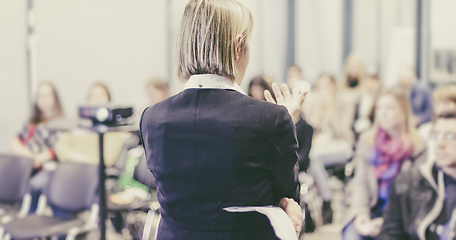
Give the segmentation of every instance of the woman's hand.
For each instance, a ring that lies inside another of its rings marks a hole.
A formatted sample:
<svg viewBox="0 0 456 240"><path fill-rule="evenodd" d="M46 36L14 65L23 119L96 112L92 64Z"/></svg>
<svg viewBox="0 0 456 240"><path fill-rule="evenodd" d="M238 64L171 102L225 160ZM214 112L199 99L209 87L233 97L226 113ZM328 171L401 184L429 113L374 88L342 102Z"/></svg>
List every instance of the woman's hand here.
<svg viewBox="0 0 456 240"><path fill-rule="evenodd" d="M282 92L279 88L278 83L273 83L272 88L277 100L277 104L282 105L286 107L293 120L295 124L301 119L301 107L304 101L307 91L300 94L298 89L294 88L291 94L290 91L286 83L281 84ZM264 94L267 101L272 103L276 103L271 94L268 90L265 90Z"/></svg>
<svg viewBox="0 0 456 240"><path fill-rule="evenodd" d="M372 232L373 229L369 228L371 227L371 219L369 215L365 214L358 214L354 220L354 226L358 233L364 236L369 236Z"/></svg>
<svg viewBox="0 0 456 240"><path fill-rule="evenodd" d="M279 203L279 207L283 209L285 211L292 221L298 236L299 236L300 232L301 232L302 216L301 208L298 203L296 203L293 199L285 197L281 199Z"/></svg>
<svg viewBox="0 0 456 240"><path fill-rule="evenodd" d="M374 225L374 229L371 235L370 236L375 238L376 237L377 237L380 232L381 228L383 224L384 220L382 217L380 217L372 219L372 224Z"/></svg>

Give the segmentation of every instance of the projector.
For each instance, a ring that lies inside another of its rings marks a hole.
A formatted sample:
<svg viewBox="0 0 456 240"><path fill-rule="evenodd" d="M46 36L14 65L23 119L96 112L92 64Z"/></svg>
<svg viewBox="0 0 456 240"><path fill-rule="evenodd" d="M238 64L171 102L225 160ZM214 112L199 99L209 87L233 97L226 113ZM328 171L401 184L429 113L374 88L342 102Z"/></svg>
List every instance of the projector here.
<svg viewBox="0 0 456 240"><path fill-rule="evenodd" d="M129 117L133 115L133 108L131 107L116 106L112 105L100 106L87 105L85 106L79 106L79 117L85 119L90 119L94 125L97 124L113 125L116 126L121 125L128 124L127 121Z"/></svg>

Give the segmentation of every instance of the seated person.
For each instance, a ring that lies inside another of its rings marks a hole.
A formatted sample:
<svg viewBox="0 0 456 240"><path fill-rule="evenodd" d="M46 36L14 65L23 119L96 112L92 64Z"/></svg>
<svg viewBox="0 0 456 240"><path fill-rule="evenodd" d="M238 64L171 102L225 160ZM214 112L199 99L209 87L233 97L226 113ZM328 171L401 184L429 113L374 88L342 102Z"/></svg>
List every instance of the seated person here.
<svg viewBox="0 0 456 240"><path fill-rule="evenodd" d="M412 68L403 68L399 73L398 79L400 88L403 90L409 101L414 116L413 120L415 125L418 126L424 123L431 121L433 112L432 109L432 100L430 95L427 90L416 81L416 77L414 72Z"/></svg>
<svg viewBox="0 0 456 240"><path fill-rule="evenodd" d="M332 212L330 203L331 199L331 192L327 182L328 176L326 167L347 163L352 156L354 141L354 135L351 128L354 112L353 105L348 103L346 98L337 90L335 80L332 75L322 74L318 79L316 83L315 90L309 93L304 104L304 116L308 123L313 127L314 131L312 143L312 147L310 151L310 165L309 169L311 173L315 178L315 182L323 199L323 222L328 223L332 221Z"/></svg>
<svg viewBox="0 0 456 240"><path fill-rule="evenodd" d="M310 82L303 79L303 76L301 68L297 65L295 64L291 64L287 69L287 84L291 89L295 88L299 89L300 92L309 92L311 89L311 84Z"/></svg>
<svg viewBox="0 0 456 240"><path fill-rule="evenodd" d="M445 112L456 110L456 85L447 85L438 88L433 91L433 104L434 116L437 116ZM434 150L433 148L434 144L430 138L431 133L433 124L432 122L428 122L421 125L418 130L421 135L426 139L428 139L428 161L432 161L435 157Z"/></svg>
<svg viewBox="0 0 456 240"><path fill-rule="evenodd" d="M157 103L162 101L169 97L169 94L168 87L164 80L160 78L152 78L147 84L147 90L148 96L150 100L149 106L153 106Z"/></svg>
<svg viewBox="0 0 456 240"><path fill-rule="evenodd" d="M435 157L434 161L429 161L421 166L413 169L411 171L398 175L391 188L391 191L384 215L385 220L378 238L380 240L425 239L432 240L455 239L456 233L456 136L456 111L443 113L436 117L431 136L434 142L435 153Z"/></svg>
<svg viewBox="0 0 456 240"><path fill-rule="evenodd" d="M55 159L54 147L58 137L57 132L47 128L46 122L62 117L63 113L60 101L55 87L50 82L44 82L38 85L34 103L32 115L29 121L25 126L23 130L19 133L17 137L12 140L11 147L12 153L34 159L34 174L31 180L32 196L32 202L31 211L35 210L39 195L41 194L42 189L46 186L49 181L51 176L49 171L42 170L42 165L45 163Z"/></svg>
<svg viewBox="0 0 456 240"><path fill-rule="evenodd" d="M98 165L99 161L98 135L95 133L79 133L65 132L61 134L60 138L55 147L57 157L61 161L68 161L68 160L88 163ZM104 134L104 157L105 165L108 167L112 166L115 162L124 145L126 140L132 135L124 132L109 132ZM111 99L111 96L107 86L101 83L96 83L89 88L88 103L92 105L104 105L110 103Z"/></svg>
<svg viewBox="0 0 456 240"><path fill-rule="evenodd" d="M373 75L369 75L365 78L363 86L364 90L356 106L355 119L353 125L353 129L357 139L360 134L367 130L371 127L373 122L372 116L372 112L375 101L381 89L381 83L377 76Z"/></svg>
<svg viewBox="0 0 456 240"><path fill-rule="evenodd" d="M456 110L456 85L445 85L438 88L434 90L432 95L433 99L434 112L434 116L438 116L442 113L449 111ZM421 125L418 129L420 133L423 137L428 138L432 130L433 122L428 122Z"/></svg>
<svg viewBox="0 0 456 240"><path fill-rule="evenodd" d="M258 76L254 78L250 82L248 90L248 95L254 98L261 100L266 100L264 94L265 90L268 90L272 95L275 100L275 97L270 84L265 80L263 76Z"/></svg>
<svg viewBox="0 0 456 240"><path fill-rule="evenodd" d="M378 235L383 222L382 215L389 196L391 184L396 176L401 172L409 170L413 166L425 162L426 156L426 143L417 132L414 125L410 124L410 111L406 96L398 89L391 89L380 94L375 106L374 124L372 128L361 135L357 145L354 161L356 166L353 182L353 192L351 204L342 234L343 240L374 239Z"/></svg>

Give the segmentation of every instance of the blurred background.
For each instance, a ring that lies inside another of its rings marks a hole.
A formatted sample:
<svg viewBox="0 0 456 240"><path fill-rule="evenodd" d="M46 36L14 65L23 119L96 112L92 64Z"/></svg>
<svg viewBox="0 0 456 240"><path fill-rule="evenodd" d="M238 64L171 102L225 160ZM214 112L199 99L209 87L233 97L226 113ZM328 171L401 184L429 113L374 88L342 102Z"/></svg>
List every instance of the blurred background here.
<svg viewBox="0 0 456 240"><path fill-rule="evenodd" d="M182 91L184 84L177 79L175 68L175 46L180 22L184 8L188 0L65 0L2 0L0 6L0 153L10 153L10 144L29 118L39 82L46 81L53 83L59 95L65 117L77 117L77 107L86 102L90 87L96 82L103 83L109 90L112 102L133 107L139 113L150 104L147 87L150 80L156 78L163 79L172 95ZM398 85L399 70L405 66L412 68L418 81L430 91L439 85L456 82L456 30L451 23L456 22L456 1L448 0L238 0L251 10L254 18L254 29L251 41L251 54L250 63L241 87L247 92L251 79L262 74L269 80L281 83L290 79L287 68L293 64L301 68L301 79L313 85L322 72L332 76L339 82L344 74L344 63L351 52L359 56L367 74L378 78L384 88Z"/></svg>
<svg viewBox="0 0 456 240"><path fill-rule="evenodd" d="M174 51L179 23L187 0L145 0L125 1L121 0L73 1L43 0L37 1L27 0L5 0L0 2L0 97L2 118L0 118L0 152L7 152L10 141L28 116L33 94L38 82L45 80L52 81L58 89L66 115L76 115L76 106L85 99L89 86L97 81L107 84L115 102L131 104L138 109L144 108L147 102L146 83L151 77L162 77L168 81L171 93L180 92L183 86L176 78L174 66ZM242 88L246 89L251 78L262 73L270 75L278 82L285 82L286 67L293 62L302 68L303 78L312 82L325 70L340 76L345 56L352 51L357 52L363 59L368 72L380 75L384 84L394 85L397 67L404 64L418 67L421 81L431 84L455 79L450 73L456 71L454 52L456 48L456 30L449 26L456 18L452 11L456 6L453 0L339 0L241 0L253 13L255 24L251 44L251 59ZM438 70L432 63L440 57L450 65L446 70L441 62ZM422 28L418 36L416 31L418 24Z"/></svg>

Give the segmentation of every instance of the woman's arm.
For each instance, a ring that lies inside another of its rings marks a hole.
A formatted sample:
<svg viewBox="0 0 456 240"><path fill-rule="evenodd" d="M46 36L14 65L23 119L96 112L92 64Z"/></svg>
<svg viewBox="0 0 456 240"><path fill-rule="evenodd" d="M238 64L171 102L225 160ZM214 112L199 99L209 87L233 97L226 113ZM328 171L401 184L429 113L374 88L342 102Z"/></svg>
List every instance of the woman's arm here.
<svg viewBox="0 0 456 240"><path fill-rule="evenodd" d="M299 202L299 192L298 171L298 167L295 167L298 159L297 153L298 145L295 136L295 128L292 120L285 107L280 106L276 120L276 124L273 139L275 151L274 152L274 165L272 171L273 200L276 206L282 198L285 197L293 198L297 202Z"/></svg>
<svg viewBox="0 0 456 240"><path fill-rule="evenodd" d="M355 186L353 192L352 203L352 207L355 207L358 214L363 214L370 215L370 197L369 180L368 176L370 176L371 172L370 173L369 153L371 151L371 147L367 140L366 134L363 134L358 142L356 149L355 158L353 159L355 162L355 175L353 181L353 186Z"/></svg>
<svg viewBox="0 0 456 240"><path fill-rule="evenodd" d="M34 156L30 150L25 147L19 139L18 137L15 137L12 141L10 146L12 153L22 156L26 157L33 158Z"/></svg>

